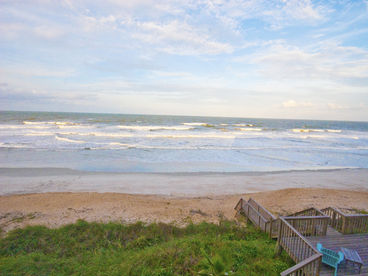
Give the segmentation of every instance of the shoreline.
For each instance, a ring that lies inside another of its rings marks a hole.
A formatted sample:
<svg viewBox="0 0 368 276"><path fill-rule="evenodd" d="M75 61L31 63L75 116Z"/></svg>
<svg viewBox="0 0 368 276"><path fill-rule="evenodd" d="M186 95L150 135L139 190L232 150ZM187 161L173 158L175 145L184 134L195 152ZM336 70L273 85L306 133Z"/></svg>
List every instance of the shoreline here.
<svg viewBox="0 0 368 276"><path fill-rule="evenodd" d="M233 220L235 215L234 207L241 197L245 199L252 197L275 214L285 215L311 207L322 208L332 206L334 207L368 211L368 191L354 191L334 189L306 188L291 188L285 189L246 194L187 197L177 197L157 195L140 195L116 193L100 193L90 192L74 193L70 192L56 193L42 193L0 196L0 228L4 233L17 228L22 228L28 225L42 225L53 228L76 222L79 218L91 222L109 222L134 223L140 221L146 223L161 222L184 226L190 222L197 223L204 221L217 223L222 219Z"/></svg>
<svg viewBox="0 0 368 276"><path fill-rule="evenodd" d="M89 172L58 168L0 168L0 195L28 194L54 192L82 192L115 193L150 195L158 195L180 197L215 196L241 194L293 188L314 188L341 189L363 191L368 191L368 169L343 169L274 171L270 172L206 173L117 173Z"/></svg>

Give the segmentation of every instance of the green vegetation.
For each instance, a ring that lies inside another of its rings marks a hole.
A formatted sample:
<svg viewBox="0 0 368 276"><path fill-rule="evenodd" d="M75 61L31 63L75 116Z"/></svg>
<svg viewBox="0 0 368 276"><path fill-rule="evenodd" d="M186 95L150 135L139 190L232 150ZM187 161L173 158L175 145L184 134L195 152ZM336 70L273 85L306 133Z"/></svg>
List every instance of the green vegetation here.
<svg viewBox="0 0 368 276"><path fill-rule="evenodd" d="M219 225L204 223L195 225L191 224L184 228L180 228L166 224L155 224L145 225L141 223L126 225L115 223L102 224L79 221L77 223L65 226L58 229L51 229L41 226L34 226L12 231L5 237L0 240L0 275L7 275L231 275L278 275L282 271L292 266L292 262L285 253L278 257L274 255L275 242L251 225L247 227L240 227L234 222L223 221Z"/></svg>

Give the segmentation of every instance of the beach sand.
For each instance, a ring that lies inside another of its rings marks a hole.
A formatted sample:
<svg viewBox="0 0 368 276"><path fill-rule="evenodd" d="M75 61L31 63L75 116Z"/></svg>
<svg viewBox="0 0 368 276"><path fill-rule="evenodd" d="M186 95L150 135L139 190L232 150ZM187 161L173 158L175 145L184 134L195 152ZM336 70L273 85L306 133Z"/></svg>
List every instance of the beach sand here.
<svg viewBox="0 0 368 276"><path fill-rule="evenodd" d="M119 190L131 180L139 183L138 187L149 187L149 191L155 191L155 185L158 184L158 191L177 181L177 186L182 187L181 193L173 193L150 195L105 192L96 188L99 192L70 192L64 191L81 182L68 183L68 178L84 179L79 174L61 176L49 169L48 175L34 175L32 171L23 170L23 175L10 170L0 176L1 187L9 187L12 183L22 181L24 187L36 185L37 181L43 181L47 184L51 177L55 183L51 184L53 190L58 185L55 177L65 184L56 191L49 191L46 185L37 186L39 190L25 188L22 194L8 194L0 196L0 227L4 232L28 225L45 225L49 227L57 227L83 219L89 221L105 222L114 221L128 223L132 223L137 221L173 223L180 226L192 221L196 223L202 221L217 222L222 218L233 219L235 214L234 208L239 199L253 197L271 211L276 214L286 214L310 207L324 208L330 206L345 208L368 210L368 195L367 170L342 170L265 173L219 174L176 174L171 175L159 174L155 175L149 174L136 175L132 174L110 174L115 182L120 177L120 184L114 189ZM88 188L104 186L103 175L86 174L86 179L94 179ZM108 190L115 188L110 181ZM187 189L183 188L185 184L194 186ZM235 193L235 187L239 187L241 192ZM200 187L197 191L197 196L194 182ZM205 194L205 184L210 186ZM27 193L32 190L36 193ZM173 187L168 188L174 191Z"/></svg>

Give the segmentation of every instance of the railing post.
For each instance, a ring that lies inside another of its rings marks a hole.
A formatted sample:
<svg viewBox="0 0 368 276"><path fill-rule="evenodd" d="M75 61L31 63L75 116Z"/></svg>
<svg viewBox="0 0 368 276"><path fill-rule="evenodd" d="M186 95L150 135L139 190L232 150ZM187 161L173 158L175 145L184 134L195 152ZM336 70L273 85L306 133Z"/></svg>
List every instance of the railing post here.
<svg viewBox="0 0 368 276"><path fill-rule="evenodd" d="M273 222L272 217L270 221L269 233L269 237L272 238L272 230Z"/></svg>
<svg viewBox="0 0 368 276"><path fill-rule="evenodd" d="M280 255L282 251L282 247L280 243L280 242L282 238L282 232L283 224L281 220L279 218L279 228L277 242L275 250L276 255Z"/></svg>
<svg viewBox="0 0 368 276"><path fill-rule="evenodd" d="M342 216L342 233L345 234L346 234L346 228L347 224L346 221L347 217L346 216Z"/></svg>

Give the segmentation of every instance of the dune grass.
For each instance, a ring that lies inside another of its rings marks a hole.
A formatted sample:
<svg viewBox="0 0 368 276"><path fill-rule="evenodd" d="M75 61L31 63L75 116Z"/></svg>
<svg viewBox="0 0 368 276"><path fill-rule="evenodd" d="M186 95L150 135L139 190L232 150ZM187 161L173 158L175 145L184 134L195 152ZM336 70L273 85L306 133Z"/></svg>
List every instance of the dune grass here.
<svg viewBox="0 0 368 276"><path fill-rule="evenodd" d="M0 275L7 275L228 275L276 275L292 265L292 261L285 253L278 257L274 255L275 242L252 226L240 227L234 222L223 221L218 225L207 223L191 224L184 228L179 228L172 225L162 223L146 225L139 223L128 225L116 223L89 223L81 221L56 229L51 229L41 226L35 226L14 230L0 240Z"/></svg>

